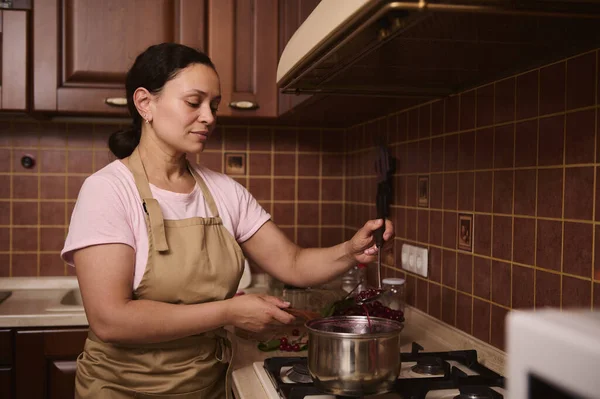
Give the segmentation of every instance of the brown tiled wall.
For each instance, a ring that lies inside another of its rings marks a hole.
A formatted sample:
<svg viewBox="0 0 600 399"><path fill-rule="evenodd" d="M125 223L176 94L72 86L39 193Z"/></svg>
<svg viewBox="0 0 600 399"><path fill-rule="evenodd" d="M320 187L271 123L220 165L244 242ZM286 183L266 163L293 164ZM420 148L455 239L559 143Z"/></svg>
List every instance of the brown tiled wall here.
<svg viewBox="0 0 600 399"><path fill-rule="evenodd" d="M408 303L499 348L504 348L504 322L507 312L516 308L569 307L600 308L600 208L599 180L600 141L597 137L600 120L597 101L600 95L598 51L594 51L411 109L399 112L349 129L347 146L346 236L350 235L366 218L375 216L375 173L372 165L374 137L388 143L398 161L391 218L396 224L395 255L387 256L385 274L407 276ZM430 261L428 279L401 271L400 250L403 242L429 247ZM473 252L457 250L457 221L459 212L474 214ZM419 207L417 201L417 181L420 176L429 176L429 207Z"/></svg>
<svg viewBox="0 0 600 399"><path fill-rule="evenodd" d="M114 159L106 147L107 136L120 127L112 124L41 123L17 120L2 120L0 124L0 277L13 276L54 276L74 273L59 258L71 213L79 190L85 178ZM337 130L275 128L270 127L222 126L216 130L205 151L197 157L200 162L215 170L223 172L224 153L246 153L247 174L234 178L247 187L289 237L306 246L325 246L340 242L343 237L344 158L339 143L344 132ZM36 160L35 168L25 169L20 162L23 155L32 155Z"/></svg>

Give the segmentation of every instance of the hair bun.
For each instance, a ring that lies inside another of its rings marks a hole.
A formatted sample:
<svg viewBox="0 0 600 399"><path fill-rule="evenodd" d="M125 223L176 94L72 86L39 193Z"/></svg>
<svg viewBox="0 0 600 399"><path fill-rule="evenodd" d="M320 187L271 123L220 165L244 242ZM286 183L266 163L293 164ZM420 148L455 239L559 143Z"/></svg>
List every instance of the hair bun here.
<svg viewBox="0 0 600 399"><path fill-rule="evenodd" d="M110 135L108 142L109 149L117 158L122 159L131 155L139 143L141 134L140 130L133 126L130 128L116 132Z"/></svg>

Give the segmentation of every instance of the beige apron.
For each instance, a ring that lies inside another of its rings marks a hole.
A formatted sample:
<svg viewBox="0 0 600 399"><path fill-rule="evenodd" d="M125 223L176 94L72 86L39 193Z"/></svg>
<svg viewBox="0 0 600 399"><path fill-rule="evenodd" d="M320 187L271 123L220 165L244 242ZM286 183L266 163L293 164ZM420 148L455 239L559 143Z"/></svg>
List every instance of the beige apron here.
<svg viewBox="0 0 600 399"><path fill-rule="evenodd" d="M131 345L116 345L102 342L90 331L84 350L77 360L76 398L105 398L110 399L143 398L221 399L230 396L230 379L232 347L224 328L202 334L163 343ZM144 299L177 304L193 304L226 299L234 296L243 271L243 252L233 237L224 227L218 213L214 200L202 178L188 165L190 171L201 189L212 216L205 218L196 217L180 220L164 220L158 203L152 196L146 174L137 148L129 158L129 167L133 175L145 209L149 241L148 261L143 278L133 294L133 299Z"/></svg>

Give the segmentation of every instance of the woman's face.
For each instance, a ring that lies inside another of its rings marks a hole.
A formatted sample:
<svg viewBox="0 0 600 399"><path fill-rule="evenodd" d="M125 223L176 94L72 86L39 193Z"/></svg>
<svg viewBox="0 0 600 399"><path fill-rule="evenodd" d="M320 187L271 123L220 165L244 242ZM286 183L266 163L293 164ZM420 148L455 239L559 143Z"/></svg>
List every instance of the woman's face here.
<svg viewBox="0 0 600 399"><path fill-rule="evenodd" d="M151 103L152 127L158 138L177 152L197 153L203 150L215 126L216 120L216 112L221 99L220 84L217 73L208 66L200 64L192 64L179 72L176 77L167 82Z"/></svg>

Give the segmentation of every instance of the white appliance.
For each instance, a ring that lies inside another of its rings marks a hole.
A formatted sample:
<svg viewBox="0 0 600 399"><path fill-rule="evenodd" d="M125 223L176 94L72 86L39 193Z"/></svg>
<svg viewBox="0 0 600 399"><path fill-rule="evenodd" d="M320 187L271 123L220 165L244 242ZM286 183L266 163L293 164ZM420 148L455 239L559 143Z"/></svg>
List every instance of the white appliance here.
<svg viewBox="0 0 600 399"><path fill-rule="evenodd" d="M507 386L510 399L545 399L600 398L600 312L583 310L563 311L552 309L533 311L512 311L507 318L507 355L508 363Z"/></svg>
<svg viewBox="0 0 600 399"><path fill-rule="evenodd" d="M457 88L475 87L503 76L514 74L514 70L527 70L534 66L565 58L576 53L597 48L600 40L597 27L600 19L600 2L596 0L322 0L295 32L283 50L277 70L277 84L282 93L297 94L356 95L412 98L421 102L456 92Z"/></svg>

